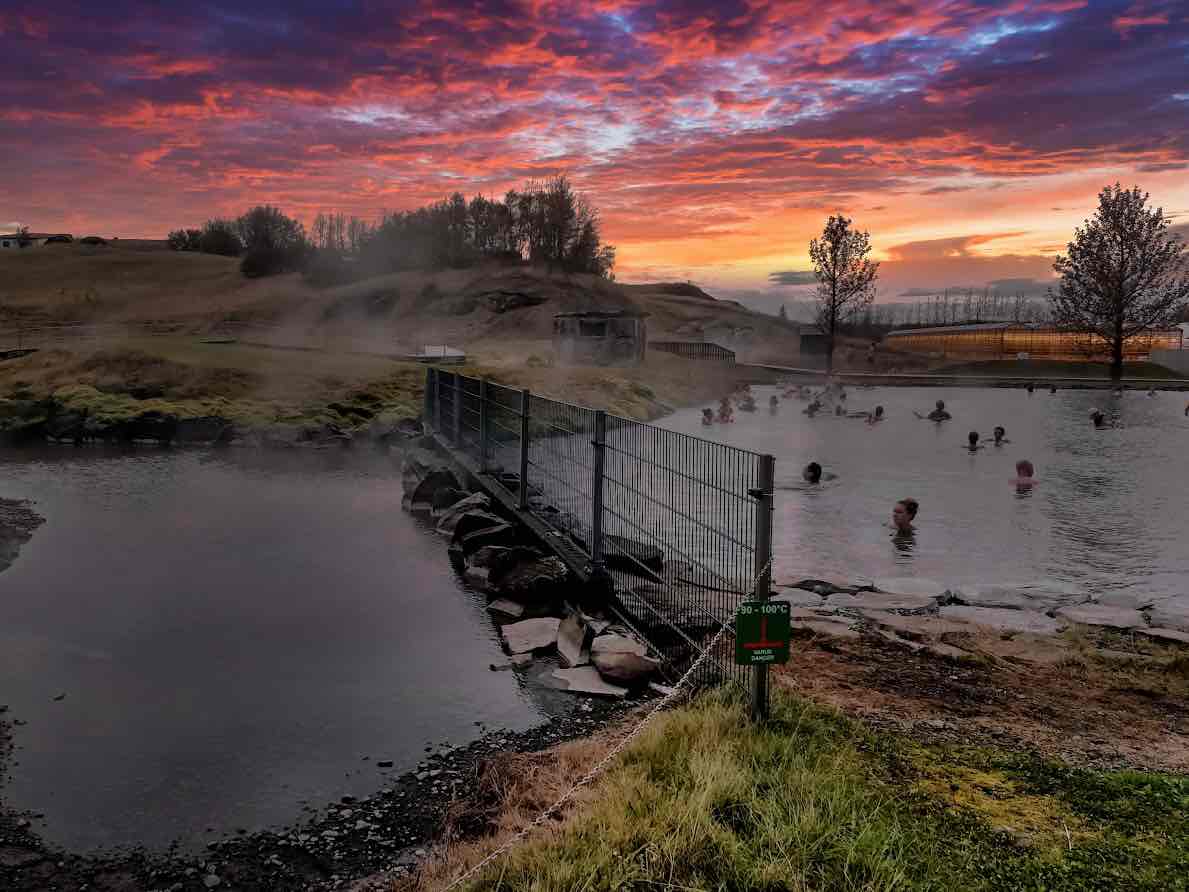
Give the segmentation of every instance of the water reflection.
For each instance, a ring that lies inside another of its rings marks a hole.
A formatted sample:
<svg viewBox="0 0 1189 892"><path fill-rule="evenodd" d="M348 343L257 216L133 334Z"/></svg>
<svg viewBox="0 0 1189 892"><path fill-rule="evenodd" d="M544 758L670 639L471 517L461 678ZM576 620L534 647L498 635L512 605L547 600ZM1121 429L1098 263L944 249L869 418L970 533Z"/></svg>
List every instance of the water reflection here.
<svg viewBox="0 0 1189 892"><path fill-rule="evenodd" d="M0 675L11 714L28 722L16 731L21 754L4 794L7 804L46 813L48 838L72 848L211 839L203 831L284 824L297 816L301 798L317 803L375 792L383 778L365 757L393 759L399 772L415 765L429 742L463 742L479 733L475 722L521 729L541 720L542 703L519 687L515 674L487 670L503 658L482 599L461 590L447 563L441 538L400 511L399 467L389 459L336 452L194 452L65 447L0 453L4 497L34 499L46 522L0 579Z"/></svg>

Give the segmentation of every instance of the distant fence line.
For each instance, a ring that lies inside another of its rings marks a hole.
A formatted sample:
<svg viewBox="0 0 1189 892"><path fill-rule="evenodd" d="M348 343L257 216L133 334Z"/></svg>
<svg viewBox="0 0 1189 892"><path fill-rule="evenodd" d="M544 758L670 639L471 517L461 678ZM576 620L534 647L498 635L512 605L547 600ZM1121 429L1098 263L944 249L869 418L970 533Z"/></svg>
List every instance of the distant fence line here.
<svg viewBox="0 0 1189 892"><path fill-rule="evenodd" d="M716 653L709 654L707 672L746 684L750 669L733 665L733 621L739 602L768 593L771 579L771 537L774 458L431 367L427 372L424 419L443 443L467 457L489 485L501 487L518 505L578 546L596 572L609 576L618 600L636 628L677 668L694 660L724 624L729 628Z"/></svg>
<svg viewBox="0 0 1189 892"><path fill-rule="evenodd" d="M672 354L690 359L716 361L734 364L736 360L736 353L715 343L705 342L681 341L650 341L648 345L649 349Z"/></svg>

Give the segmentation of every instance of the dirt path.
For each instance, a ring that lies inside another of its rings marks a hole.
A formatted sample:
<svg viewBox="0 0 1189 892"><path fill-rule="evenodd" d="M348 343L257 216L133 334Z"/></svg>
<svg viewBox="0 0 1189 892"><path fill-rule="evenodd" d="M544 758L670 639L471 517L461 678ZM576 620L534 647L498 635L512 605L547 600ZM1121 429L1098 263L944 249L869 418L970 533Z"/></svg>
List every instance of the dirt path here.
<svg viewBox="0 0 1189 892"><path fill-rule="evenodd" d="M1059 661L1041 662L991 655L979 660L952 660L925 652L913 652L870 634L847 640L817 635L796 642L790 663L776 672L777 683L822 704L833 706L876 727L904 732L924 741L981 744L1034 751L1092 768L1127 767L1179 772L1189 771L1189 657L1136 653L1133 658L1069 655Z"/></svg>

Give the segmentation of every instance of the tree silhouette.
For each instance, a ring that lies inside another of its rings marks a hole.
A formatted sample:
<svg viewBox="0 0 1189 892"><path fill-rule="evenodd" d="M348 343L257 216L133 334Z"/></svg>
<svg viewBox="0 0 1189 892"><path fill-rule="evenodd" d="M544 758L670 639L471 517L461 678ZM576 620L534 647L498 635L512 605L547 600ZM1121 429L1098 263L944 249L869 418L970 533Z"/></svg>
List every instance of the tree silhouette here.
<svg viewBox="0 0 1189 892"><path fill-rule="evenodd" d="M1126 340L1154 328L1172 324L1189 304L1189 260L1182 239L1169 231L1169 221L1160 208L1150 209L1147 205L1149 195L1136 188L1125 190L1117 183L1102 190L1094 217L1075 230L1074 239L1067 245L1067 254L1056 257L1053 269L1062 277L1057 289L1048 292L1056 323L1097 336L1111 345L1111 378L1120 379L1123 371L1123 350Z"/></svg>
<svg viewBox="0 0 1189 892"><path fill-rule="evenodd" d="M874 284L878 274L879 263L869 259L870 245L869 234L851 228L852 220L839 214L830 216L825 225L821 239L810 240L809 252L817 281L817 322L826 336L827 346L827 374L832 371L836 337L839 323L847 321L854 313L870 304L875 296Z"/></svg>

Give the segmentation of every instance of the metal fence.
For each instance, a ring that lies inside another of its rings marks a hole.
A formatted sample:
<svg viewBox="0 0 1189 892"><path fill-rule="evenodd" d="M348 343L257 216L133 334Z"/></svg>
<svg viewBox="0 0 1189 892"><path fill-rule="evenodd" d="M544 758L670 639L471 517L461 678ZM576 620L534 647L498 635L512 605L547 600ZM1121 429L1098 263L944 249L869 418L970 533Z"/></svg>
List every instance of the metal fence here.
<svg viewBox="0 0 1189 892"><path fill-rule="evenodd" d="M692 359L724 362L732 364L736 361L736 353L717 344L706 342L669 341L650 341L649 349L672 354L685 358Z"/></svg>
<svg viewBox="0 0 1189 892"><path fill-rule="evenodd" d="M739 602L767 595L770 584L773 458L439 369L427 369L424 417L441 441L466 457L489 485L502 487L507 496L588 556L591 573L609 578L623 616L678 672L694 660L725 623L729 628L698 681L705 682L724 676L745 685L750 671L734 665L733 619Z"/></svg>

